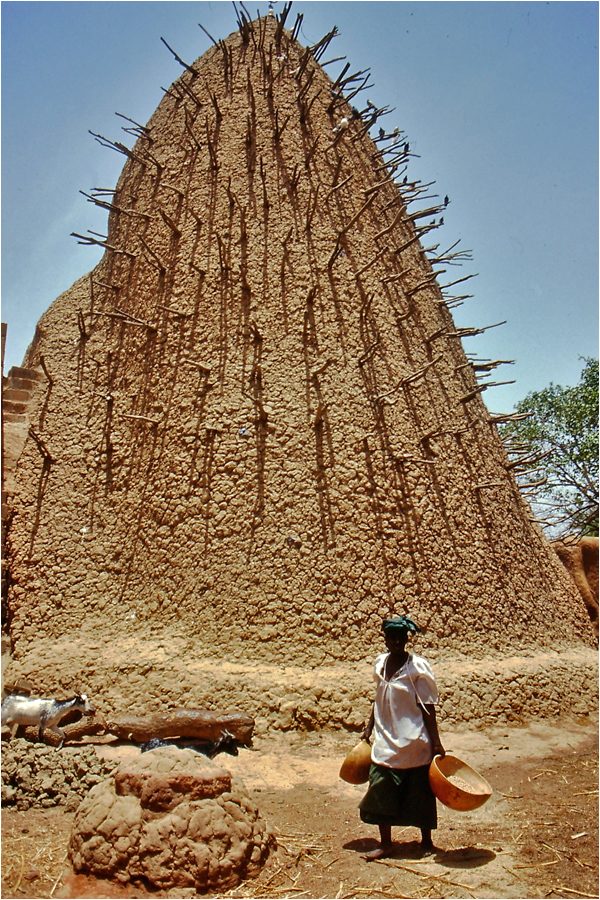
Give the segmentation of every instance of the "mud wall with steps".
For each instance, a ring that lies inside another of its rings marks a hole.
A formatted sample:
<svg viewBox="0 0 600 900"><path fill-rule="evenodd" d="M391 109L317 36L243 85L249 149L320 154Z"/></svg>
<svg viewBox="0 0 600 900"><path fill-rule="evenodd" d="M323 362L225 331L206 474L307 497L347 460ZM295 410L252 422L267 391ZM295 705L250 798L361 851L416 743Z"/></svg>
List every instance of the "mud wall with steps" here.
<svg viewBox="0 0 600 900"><path fill-rule="evenodd" d="M44 397L48 397L51 387L41 368L32 368L12 367L2 384L2 420L3 424L2 437L3 489L7 498L16 490L16 469L22 452L29 436L29 430L34 426L39 430L43 429L44 411L39 409Z"/></svg>
<svg viewBox="0 0 600 900"><path fill-rule="evenodd" d="M9 543L11 629L19 668L38 639L63 642L63 654L83 630L109 641L153 625L166 633L182 627L194 642L193 655L307 667L372 657L382 615L407 610L426 628L428 642L439 652L483 658L585 650L594 639L578 594L532 517L520 493L430 259L419 242L421 213L410 211L412 185L396 184L378 148L311 55L273 22L261 20L251 38L236 34L204 55L169 90L132 151L111 199L106 256L95 270L61 296L41 319L25 364L35 366L42 355L54 381L41 433L53 463L45 468L36 442L28 440L21 455ZM96 656L97 678L108 678L113 664L109 651ZM55 655L55 683L63 661Z"/></svg>
<svg viewBox="0 0 600 900"><path fill-rule="evenodd" d="M2 521L1 544L2 578L1 592L2 598L2 649L3 655L10 647L10 638L8 633L10 612L6 605L9 565L6 552L6 541L14 513L13 495L17 487L17 477L16 470L26 442L35 438L29 433L34 425L40 430L39 425L43 426L43 408L44 398L48 398L51 387L41 368L30 369L19 367L12 367L7 376L2 378ZM43 450L39 449L43 460Z"/></svg>

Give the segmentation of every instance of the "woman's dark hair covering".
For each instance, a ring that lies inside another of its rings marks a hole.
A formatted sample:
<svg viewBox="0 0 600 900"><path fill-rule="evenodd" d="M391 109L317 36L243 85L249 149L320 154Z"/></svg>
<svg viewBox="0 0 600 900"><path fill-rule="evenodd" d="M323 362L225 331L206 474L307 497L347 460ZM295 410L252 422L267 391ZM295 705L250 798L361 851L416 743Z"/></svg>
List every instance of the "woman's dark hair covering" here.
<svg viewBox="0 0 600 900"><path fill-rule="evenodd" d="M382 630L384 634L391 630L400 630L407 633L411 632L415 633L419 633L421 630L412 619L406 616L400 616L391 618L384 619L382 625Z"/></svg>

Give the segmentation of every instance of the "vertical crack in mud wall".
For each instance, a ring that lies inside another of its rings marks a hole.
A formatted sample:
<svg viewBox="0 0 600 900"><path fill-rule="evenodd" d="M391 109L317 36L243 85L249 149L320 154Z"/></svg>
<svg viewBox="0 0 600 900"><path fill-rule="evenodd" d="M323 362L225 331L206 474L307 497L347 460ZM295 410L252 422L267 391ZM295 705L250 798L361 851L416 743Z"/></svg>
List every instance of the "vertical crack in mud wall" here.
<svg viewBox="0 0 600 900"><path fill-rule="evenodd" d="M265 18L211 48L171 86L148 124L130 129L139 137L128 158L115 191L95 195L110 211L105 255L96 269L56 300L41 320L25 364L34 367L42 355L55 383L39 431L48 456L30 439L19 462L18 489L10 535L12 637L22 653L30 640L91 629L106 637L142 626L176 627L195 637L196 654L240 655L305 665L325 658L369 659L382 615L407 609L427 628L438 648L481 656L542 646L558 649L591 642L590 625L572 587L521 497L468 357L439 282L456 280L435 272L418 238L431 228L432 211L413 210L417 186L392 180L390 166L404 166L410 149L402 137L387 157L366 126L311 54L272 18ZM344 85L350 100L355 82Z"/></svg>

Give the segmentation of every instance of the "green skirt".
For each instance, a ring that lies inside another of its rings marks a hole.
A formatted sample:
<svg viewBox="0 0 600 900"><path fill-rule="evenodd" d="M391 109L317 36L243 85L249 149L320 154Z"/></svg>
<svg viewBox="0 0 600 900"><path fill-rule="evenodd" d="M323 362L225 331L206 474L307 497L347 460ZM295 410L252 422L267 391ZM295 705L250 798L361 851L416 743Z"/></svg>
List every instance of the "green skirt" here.
<svg viewBox="0 0 600 900"><path fill-rule="evenodd" d="M361 820L371 825L412 826L424 829L437 829L437 815L436 800L430 786L428 777L429 765L406 769L395 769L371 763L369 775L369 790L359 805Z"/></svg>

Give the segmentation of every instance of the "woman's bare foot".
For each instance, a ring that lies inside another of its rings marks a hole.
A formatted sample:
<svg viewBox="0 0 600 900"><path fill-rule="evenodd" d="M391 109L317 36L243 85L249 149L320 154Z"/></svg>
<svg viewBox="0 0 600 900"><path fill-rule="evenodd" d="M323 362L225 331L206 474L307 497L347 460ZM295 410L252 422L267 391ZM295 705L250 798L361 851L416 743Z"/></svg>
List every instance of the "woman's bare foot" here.
<svg viewBox="0 0 600 900"><path fill-rule="evenodd" d="M419 848L419 855L422 857L433 855L437 850L437 849L431 841L421 841Z"/></svg>
<svg viewBox="0 0 600 900"><path fill-rule="evenodd" d="M368 861L378 860L393 855L395 848L394 843L388 844L381 844L375 849L364 854L363 858Z"/></svg>
<svg viewBox="0 0 600 900"><path fill-rule="evenodd" d="M433 855L436 851L432 839L431 828L421 828L420 855L422 857Z"/></svg>

